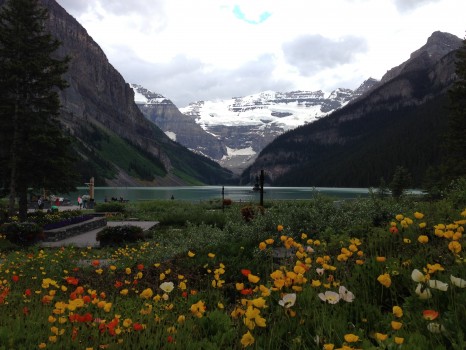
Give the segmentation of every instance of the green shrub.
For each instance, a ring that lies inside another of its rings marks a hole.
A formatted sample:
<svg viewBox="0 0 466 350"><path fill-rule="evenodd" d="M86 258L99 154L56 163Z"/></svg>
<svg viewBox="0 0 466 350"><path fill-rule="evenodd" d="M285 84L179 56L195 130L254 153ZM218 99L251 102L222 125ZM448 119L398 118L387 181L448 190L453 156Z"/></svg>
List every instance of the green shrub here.
<svg viewBox="0 0 466 350"><path fill-rule="evenodd" d="M124 213L126 209L125 204L117 202L110 202L106 203L102 203L98 204L94 207L95 212L101 212L99 213L106 212Z"/></svg>
<svg viewBox="0 0 466 350"><path fill-rule="evenodd" d="M122 245L128 243L132 243L146 239L145 238L144 232L141 227L129 225L123 225L121 226L117 226L107 227L100 231L96 236L96 240L100 242L100 246L117 246Z"/></svg>
<svg viewBox="0 0 466 350"><path fill-rule="evenodd" d="M13 222L11 223L6 223L0 226L0 231L5 235L6 239L15 244L25 246L33 245L39 241L44 239L43 231L41 227L35 223L31 222Z"/></svg>

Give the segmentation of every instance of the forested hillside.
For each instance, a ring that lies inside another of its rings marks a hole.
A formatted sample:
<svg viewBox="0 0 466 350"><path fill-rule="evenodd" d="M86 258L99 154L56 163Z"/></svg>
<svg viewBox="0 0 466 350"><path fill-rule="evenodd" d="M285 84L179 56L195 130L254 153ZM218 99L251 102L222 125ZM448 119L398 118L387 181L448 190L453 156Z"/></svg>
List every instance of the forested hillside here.
<svg viewBox="0 0 466 350"><path fill-rule="evenodd" d="M429 167L438 165L441 161L449 111L448 90L454 80L456 51L452 51L434 64L426 63L426 55L420 56L411 62L398 76L374 89L368 95L313 123L291 131L282 135L264 149L254 164L242 174L242 183L250 183L261 169L265 170L266 182L275 186L328 186L351 187L377 187L383 178L387 183L391 180L397 167L402 166L408 170L412 177L412 186L420 187Z"/></svg>

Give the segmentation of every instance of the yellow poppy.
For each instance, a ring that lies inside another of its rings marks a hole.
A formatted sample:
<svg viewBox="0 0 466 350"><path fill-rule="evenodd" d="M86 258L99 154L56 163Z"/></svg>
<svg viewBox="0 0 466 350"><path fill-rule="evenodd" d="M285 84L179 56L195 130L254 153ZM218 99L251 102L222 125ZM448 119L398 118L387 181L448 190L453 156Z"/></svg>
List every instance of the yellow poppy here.
<svg viewBox="0 0 466 350"><path fill-rule="evenodd" d="M401 307L397 306L393 306L392 310L394 315L399 318L401 318L403 315L403 311Z"/></svg>
<svg viewBox="0 0 466 350"><path fill-rule="evenodd" d="M248 330L247 333L244 334L241 339L241 344L244 346L242 347L247 347L253 344L254 344L255 340L251 333Z"/></svg>
<svg viewBox="0 0 466 350"><path fill-rule="evenodd" d="M429 240L428 236L424 235L420 235L418 238L418 242L422 244L428 243Z"/></svg>
<svg viewBox="0 0 466 350"><path fill-rule="evenodd" d="M344 340L349 343L358 342L359 340L359 336L352 334L345 334L344 336Z"/></svg>
<svg viewBox="0 0 466 350"><path fill-rule="evenodd" d="M379 283L380 283L384 286L388 288L391 286L391 278L389 274L388 273L384 273L386 274L380 275L377 279Z"/></svg>

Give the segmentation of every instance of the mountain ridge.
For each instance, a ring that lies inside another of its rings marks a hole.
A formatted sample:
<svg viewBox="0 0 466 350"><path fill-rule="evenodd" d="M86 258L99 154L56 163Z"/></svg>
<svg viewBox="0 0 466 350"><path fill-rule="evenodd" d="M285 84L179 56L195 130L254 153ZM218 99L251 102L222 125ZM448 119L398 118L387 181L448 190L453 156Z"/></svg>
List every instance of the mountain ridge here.
<svg viewBox="0 0 466 350"><path fill-rule="evenodd" d="M378 84L361 96L328 116L308 125L303 126L282 135L264 149L255 162L242 175L242 183L251 183L258 172L264 168L270 184L280 186L336 186L361 187L378 186L381 177L389 178L397 166L401 165L412 171L415 185L419 186L428 167L439 162L441 151L438 143L432 141L442 137L442 131L446 128L447 99L446 94L455 78L455 50L460 47L463 41L457 37L449 51L438 59L434 61L425 46L408 60L399 66L398 73L383 83ZM441 32L434 32L435 40L427 39L428 44L434 42L443 36ZM451 42L451 34L445 33L446 41Z"/></svg>
<svg viewBox="0 0 466 350"><path fill-rule="evenodd" d="M320 90L314 91L295 91L285 92L265 91L245 96L209 101L197 101L184 108L178 109L182 115L174 111L176 107L169 99L157 93L152 92L135 83L131 85L135 91L136 102L145 116L156 124L169 136L192 150L210 157L223 166L228 168L234 172L239 173L251 163L264 147L276 137L284 132L314 121L325 116L365 93L377 83L376 79L369 78L356 90L340 88L326 94ZM190 125L192 136L190 140L186 136L186 130L181 129L180 126L186 127ZM187 120L183 115L188 116L191 120ZM205 132L199 131L200 126Z"/></svg>

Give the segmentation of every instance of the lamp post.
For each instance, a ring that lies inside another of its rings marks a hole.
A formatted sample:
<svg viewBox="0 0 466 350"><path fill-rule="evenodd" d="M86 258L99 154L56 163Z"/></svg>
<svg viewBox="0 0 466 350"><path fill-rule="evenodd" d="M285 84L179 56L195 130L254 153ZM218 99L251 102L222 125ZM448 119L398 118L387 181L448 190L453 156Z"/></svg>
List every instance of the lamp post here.
<svg viewBox="0 0 466 350"><path fill-rule="evenodd" d="M260 187L260 206L263 206L263 202L264 186L264 171L262 168L260 175L259 181Z"/></svg>

